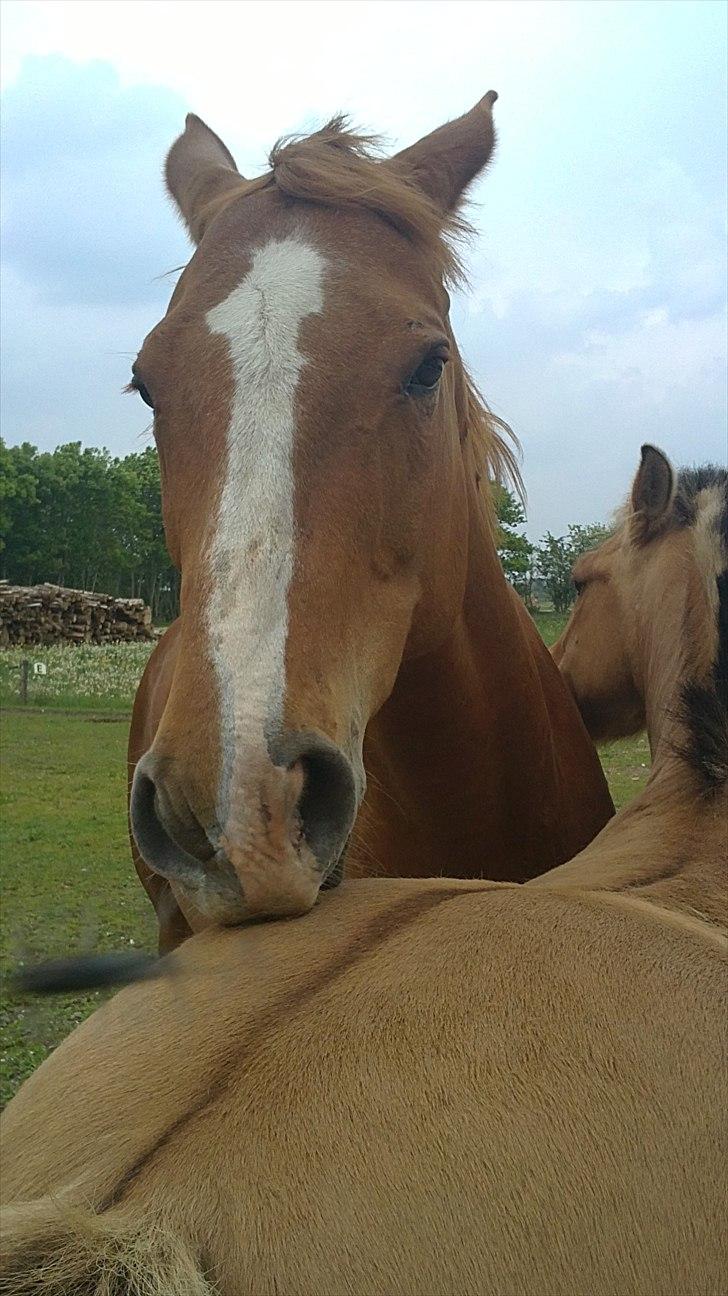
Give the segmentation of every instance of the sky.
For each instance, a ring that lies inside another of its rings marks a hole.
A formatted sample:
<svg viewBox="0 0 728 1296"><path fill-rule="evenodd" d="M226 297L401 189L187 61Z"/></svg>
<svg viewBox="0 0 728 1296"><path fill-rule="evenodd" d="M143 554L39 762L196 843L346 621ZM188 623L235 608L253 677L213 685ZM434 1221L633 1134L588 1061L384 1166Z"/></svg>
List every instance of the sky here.
<svg viewBox="0 0 728 1296"><path fill-rule="evenodd" d="M492 409L511 424L521 443L531 537L564 532L568 524L607 520L626 493L644 440L659 444L677 464L726 460L726 26L728 7L720 0L460 0L293 1L184 0L6 0L1 9L2 241L2 433L9 443L29 441L45 449L75 439L122 455L149 443L148 419L141 401L120 394L138 347L165 310L174 280L165 273L187 261L191 251L161 182L164 156L192 109L225 139L245 175L257 175L278 135L315 128L339 110L399 148L471 107L490 88L496 88L497 155L473 191L469 214L478 234L468 253L469 288L454 298L452 320L459 345Z"/></svg>

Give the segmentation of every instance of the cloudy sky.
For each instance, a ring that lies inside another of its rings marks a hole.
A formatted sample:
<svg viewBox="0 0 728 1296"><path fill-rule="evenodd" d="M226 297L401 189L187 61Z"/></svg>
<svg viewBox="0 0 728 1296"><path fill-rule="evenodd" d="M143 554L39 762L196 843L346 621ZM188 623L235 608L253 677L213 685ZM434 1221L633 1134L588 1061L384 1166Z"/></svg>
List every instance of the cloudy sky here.
<svg viewBox="0 0 728 1296"><path fill-rule="evenodd" d="M2 21L3 239L2 248L3 434L10 443L27 440L46 448L73 439L123 453L143 445L147 421L142 403L119 394L140 341L165 309L171 281L160 276L189 257L185 236L164 195L160 171L165 153L191 108L225 138L244 173L256 174L277 135L316 126L340 108L399 147L466 109L490 87L498 89L498 156L473 196L478 238L470 254L471 286L454 304L454 325L463 350L491 406L511 423L521 440L532 537L572 522L606 519L625 492L643 440L655 441L681 463L726 457L726 7L721 0L605 0L378 2L102 0L4 0Z"/></svg>

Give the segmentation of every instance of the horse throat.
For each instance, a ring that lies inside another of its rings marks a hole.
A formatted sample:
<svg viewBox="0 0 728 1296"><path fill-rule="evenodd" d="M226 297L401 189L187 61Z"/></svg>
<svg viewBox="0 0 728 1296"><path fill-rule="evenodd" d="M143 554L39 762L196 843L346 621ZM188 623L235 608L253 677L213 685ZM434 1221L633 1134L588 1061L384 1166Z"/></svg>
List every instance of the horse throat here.
<svg viewBox="0 0 728 1296"><path fill-rule="evenodd" d="M612 814L612 804L597 757L572 700L526 610L503 576L481 501L472 498L468 571L462 608L449 636L437 651L402 663L392 694L368 726L364 750L368 789L351 846L348 870L351 874L485 876L495 880L524 881L571 857L591 840Z"/></svg>

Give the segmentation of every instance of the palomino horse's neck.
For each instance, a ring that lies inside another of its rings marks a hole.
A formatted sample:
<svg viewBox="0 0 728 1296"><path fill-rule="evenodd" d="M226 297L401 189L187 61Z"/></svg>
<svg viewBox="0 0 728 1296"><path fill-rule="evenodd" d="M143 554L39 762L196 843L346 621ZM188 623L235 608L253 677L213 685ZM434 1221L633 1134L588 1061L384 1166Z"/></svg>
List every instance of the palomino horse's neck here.
<svg viewBox="0 0 728 1296"><path fill-rule="evenodd" d="M641 665L640 691L645 700L646 725L653 766L653 774L657 774L664 760L669 759L674 744L676 723L676 703L685 667L684 650L685 620L685 591L680 581L673 584L659 587L659 606L644 608L641 633L644 641L637 646L634 656Z"/></svg>
<svg viewBox="0 0 728 1296"><path fill-rule="evenodd" d="M546 877L535 879L534 885L564 885L623 892L696 915L724 925L728 924L728 788L708 792L696 786L696 777L678 756L664 754L643 792L611 821L588 848Z"/></svg>
<svg viewBox="0 0 728 1296"><path fill-rule="evenodd" d="M362 811L366 828L367 854L358 855L356 829L350 857L349 872L393 872L424 876L446 871L453 876L485 876L499 880L525 880L568 858L588 843L613 811L605 782L601 799L593 795L601 776L595 752L573 704L523 605L503 578L488 519L474 472L470 487L469 563L461 613L447 641L435 653L403 662L391 697L370 724L364 749L369 788Z"/></svg>
<svg viewBox="0 0 728 1296"><path fill-rule="evenodd" d="M633 883L637 894L668 907L679 908L723 925L728 925L728 788L724 787L710 792L696 786L696 777L678 756L665 754L651 781L649 790L635 807L635 821L645 839L653 842L653 866L644 869L641 879Z"/></svg>
<svg viewBox="0 0 728 1296"><path fill-rule="evenodd" d="M686 675L686 590L678 581L673 588L661 588L661 608L649 611L649 629L641 646L648 732L653 761L649 780L643 791L611 821L585 851L535 884L560 884L623 891L724 924L728 923L728 786L706 789L683 755L687 740L680 702Z"/></svg>

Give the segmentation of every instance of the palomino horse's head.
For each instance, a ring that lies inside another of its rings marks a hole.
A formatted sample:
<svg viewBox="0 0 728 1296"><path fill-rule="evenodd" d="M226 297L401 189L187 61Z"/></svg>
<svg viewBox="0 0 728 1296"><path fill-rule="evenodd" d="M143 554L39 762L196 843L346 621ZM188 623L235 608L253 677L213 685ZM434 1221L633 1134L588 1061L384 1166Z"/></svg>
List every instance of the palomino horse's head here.
<svg viewBox="0 0 728 1296"><path fill-rule="evenodd" d="M713 624L715 597L705 579L706 570L713 579L716 560L707 560L703 550L712 546L721 549L714 522L726 512L725 472L712 467L675 473L667 457L654 447L645 445L629 499L621 511L616 532L598 548L580 557L572 572L578 595L570 620L552 652L575 697L592 738L598 741L628 736L650 725L646 707L646 672L653 670L660 654L685 651L683 643L693 643L693 675L699 679L710 667L716 652L713 631L703 633L699 628L688 636L683 625L686 604L705 625ZM652 697L654 714L670 705L670 697ZM672 626L673 645L663 642Z"/></svg>
<svg viewBox="0 0 728 1296"><path fill-rule="evenodd" d="M337 120L316 135L276 147L267 176L246 182L222 142L194 115L166 161L168 187L197 245L161 323L149 334L133 367L133 385L154 410L168 548L182 572L180 649L170 696L153 745L137 767L131 803L132 828L143 857L202 917L232 922L249 915L305 912L336 875L366 785L361 752L365 726L391 692L403 656L427 653L444 641L459 614L466 575L469 491L475 478L474 426L483 415L462 367L450 326L446 284L458 268L448 238L461 227L456 211L467 185L485 167L493 148L492 91L472 111L389 160L376 160L366 141L347 132Z"/></svg>

